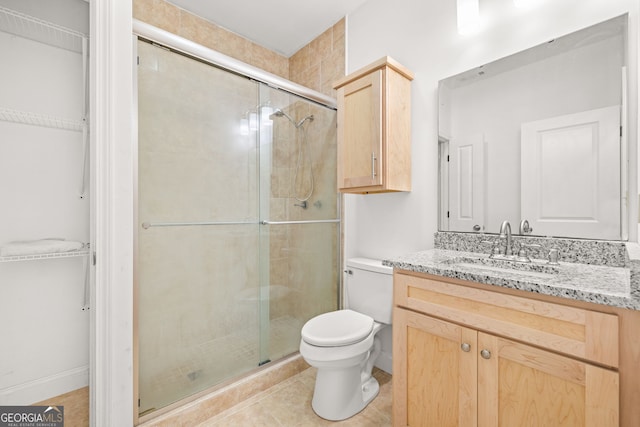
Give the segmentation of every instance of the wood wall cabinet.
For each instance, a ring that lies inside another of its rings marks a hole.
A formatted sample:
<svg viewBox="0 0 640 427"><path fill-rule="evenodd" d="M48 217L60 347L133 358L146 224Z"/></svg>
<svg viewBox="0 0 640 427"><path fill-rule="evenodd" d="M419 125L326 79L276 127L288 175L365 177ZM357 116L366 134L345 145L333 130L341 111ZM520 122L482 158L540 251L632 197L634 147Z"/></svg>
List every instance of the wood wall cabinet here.
<svg viewBox="0 0 640 427"><path fill-rule="evenodd" d="M394 344L393 367L393 426L497 426L618 426L620 401L618 339L618 316L610 314L489 291L439 280L434 276L421 277L398 273L394 275L395 301L393 325Z"/></svg>
<svg viewBox="0 0 640 427"><path fill-rule="evenodd" d="M389 57L385 57L345 77L333 85L337 90L338 122L338 188L340 192L360 194L411 190L411 115L410 106L411 100L410 83L413 78L413 73Z"/></svg>

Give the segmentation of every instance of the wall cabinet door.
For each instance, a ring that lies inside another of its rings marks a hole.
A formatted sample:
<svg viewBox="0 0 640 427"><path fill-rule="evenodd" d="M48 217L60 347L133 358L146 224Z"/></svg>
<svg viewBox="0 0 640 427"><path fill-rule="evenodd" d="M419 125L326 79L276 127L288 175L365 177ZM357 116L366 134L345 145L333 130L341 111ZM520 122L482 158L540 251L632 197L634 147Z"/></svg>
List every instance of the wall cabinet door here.
<svg viewBox="0 0 640 427"><path fill-rule="evenodd" d="M389 57L384 58L350 74L333 85L337 91L338 157L337 184L340 192L361 194L397 191L411 191L411 115L410 108L411 90L410 85L413 75L410 71Z"/></svg>
<svg viewBox="0 0 640 427"><path fill-rule="evenodd" d="M338 122L340 127L339 138L339 151L338 184L341 189L382 186L382 86L383 70L377 70L358 79L338 89Z"/></svg>
<svg viewBox="0 0 640 427"><path fill-rule="evenodd" d="M612 427L618 425L619 389L617 372L531 346L502 338L397 307L394 312L394 381L393 426L430 427L458 426L462 427L563 426L587 426Z"/></svg>

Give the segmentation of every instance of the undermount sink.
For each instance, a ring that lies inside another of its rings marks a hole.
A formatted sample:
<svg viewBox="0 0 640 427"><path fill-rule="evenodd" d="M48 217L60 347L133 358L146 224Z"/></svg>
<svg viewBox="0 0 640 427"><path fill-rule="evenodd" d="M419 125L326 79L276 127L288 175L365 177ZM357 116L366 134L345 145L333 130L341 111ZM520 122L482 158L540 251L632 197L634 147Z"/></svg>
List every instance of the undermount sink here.
<svg viewBox="0 0 640 427"><path fill-rule="evenodd" d="M550 265L542 261L520 262L514 261L493 259L488 257L457 257L446 261L445 263L465 268L488 270L503 273L515 274L514 273L543 278L550 278L556 275L561 271L558 265Z"/></svg>

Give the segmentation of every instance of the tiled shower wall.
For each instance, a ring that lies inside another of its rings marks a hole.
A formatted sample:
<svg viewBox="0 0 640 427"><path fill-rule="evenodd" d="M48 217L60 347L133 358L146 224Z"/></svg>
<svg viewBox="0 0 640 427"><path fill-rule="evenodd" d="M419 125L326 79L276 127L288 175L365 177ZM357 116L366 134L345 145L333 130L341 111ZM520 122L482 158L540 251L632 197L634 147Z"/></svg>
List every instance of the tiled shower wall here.
<svg viewBox="0 0 640 427"><path fill-rule="evenodd" d="M289 72L289 66L287 58L224 29L216 24L207 21L168 2L161 0L133 0L133 14L134 18L195 42L229 56L282 77L288 78Z"/></svg>
<svg viewBox="0 0 640 427"><path fill-rule="evenodd" d="M335 96L331 84L345 74L345 18L342 19L289 58L283 56L248 40L217 25L163 0L133 0L133 14L135 18L195 42L229 56L330 96Z"/></svg>
<svg viewBox="0 0 640 427"><path fill-rule="evenodd" d="M334 97L333 82L345 76L345 18L340 20L289 58L287 58L163 0L133 0L133 13L135 18L272 73L327 95ZM276 219L310 219L302 216L305 212L286 212L292 203L287 200L291 195L288 186L294 172L296 159L293 154L301 136L291 127L282 122L274 126L274 141L280 141L281 147L274 147L271 187L271 218ZM308 277L322 281L327 279L292 269L290 251L296 249L297 257L326 256L325 252L313 245L313 239L303 238L294 230L284 230L271 236L271 283L288 285L293 281L301 281L305 288L313 286ZM317 123L309 127L309 140L314 141L313 149L323 151L314 153L316 173L325 177L335 175L335 155L331 156L326 150L335 152L335 138L330 142L330 135L315 134L314 129L326 129L324 125ZM319 201L324 204L324 210L335 210L336 197L329 194L335 194L335 181L317 180L313 199L309 204ZM276 317L284 313L309 312L308 307L302 307L294 301L284 303L273 303L271 316ZM305 103L300 103L286 112L298 119L314 112L314 108ZM298 247L304 241L313 253ZM324 116L315 112L316 121ZM330 279L335 283L339 279L335 278ZM326 234L326 229L318 231ZM334 241L331 245L340 245Z"/></svg>
<svg viewBox="0 0 640 427"><path fill-rule="evenodd" d="M329 96L335 97L335 91L332 87L334 82L345 75L345 18L338 22L289 58L289 80L315 90Z"/></svg>

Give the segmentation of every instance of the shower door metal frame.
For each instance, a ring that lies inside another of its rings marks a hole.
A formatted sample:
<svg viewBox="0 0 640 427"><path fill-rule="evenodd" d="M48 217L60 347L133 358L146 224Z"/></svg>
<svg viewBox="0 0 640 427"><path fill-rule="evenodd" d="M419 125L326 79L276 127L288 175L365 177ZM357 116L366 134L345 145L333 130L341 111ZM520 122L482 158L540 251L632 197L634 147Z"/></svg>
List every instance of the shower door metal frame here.
<svg viewBox="0 0 640 427"><path fill-rule="evenodd" d="M285 79L281 77L245 63L216 51L205 47L194 42L148 24L138 20L133 19L133 34L159 45L198 59L206 63L266 84L273 88L280 89L335 110L338 102L333 98Z"/></svg>
<svg viewBox="0 0 640 427"><path fill-rule="evenodd" d="M133 207L134 225L139 224L138 208L138 124L137 111L138 105L137 90L137 44L139 40L146 41L202 62L265 84L272 88L281 90L334 110L338 109L335 99L230 57L186 39L135 19L133 19L133 50L133 107L135 114L132 123L133 159ZM133 390L134 426L168 412L207 393L208 389L159 409L147 416L140 416L138 409L139 385L139 339L138 330L139 314L137 309L138 301L139 272L137 267L138 259L138 229L136 225L133 234L133 303L134 307L133 320L134 328L133 359ZM338 223L338 245L336 253L338 270L337 279L337 302L339 307L342 303L342 220L342 195L337 193L337 218L328 220L274 221L221 222L201 221L177 223L169 222L144 222L141 226L145 229L152 227L168 227L175 226L249 224L264 225L279 225L325 223Z"/></svg>

